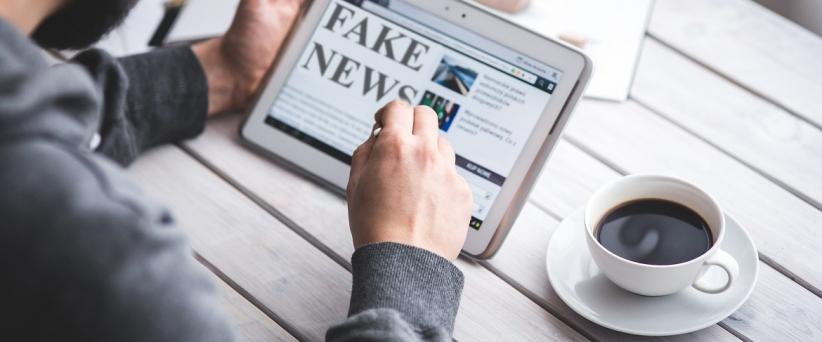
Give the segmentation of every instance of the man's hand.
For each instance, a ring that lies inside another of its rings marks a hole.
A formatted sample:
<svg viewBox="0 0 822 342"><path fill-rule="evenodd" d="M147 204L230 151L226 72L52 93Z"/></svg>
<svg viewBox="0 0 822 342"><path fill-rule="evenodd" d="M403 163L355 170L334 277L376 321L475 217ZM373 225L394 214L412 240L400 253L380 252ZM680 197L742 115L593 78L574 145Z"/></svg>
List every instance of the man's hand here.
<svg viewBox="0 0 822 342"><path fill-rule="evenodd" d="M350 225L355 247L378 242L395 242L423 248L450 260L456 259L465 241L472 205L472 194L465 180L456 173L454 150L445 138L439 135L437 116L430 108L422 106L412 107L402 101L393 101L376 113L376 127L382 127L379 135L371 137L355 150L352 158L350 178L347 189Z"/></svg>
<svg viewBox="0 0 822 342"><path fill-rule="evenodd" d="M301 7L303 0L241 0L230 29L224 36L196 44L192 47L205 71L209 89L209 115L230 110L236 110L245 108L277 54Z"/></svg>

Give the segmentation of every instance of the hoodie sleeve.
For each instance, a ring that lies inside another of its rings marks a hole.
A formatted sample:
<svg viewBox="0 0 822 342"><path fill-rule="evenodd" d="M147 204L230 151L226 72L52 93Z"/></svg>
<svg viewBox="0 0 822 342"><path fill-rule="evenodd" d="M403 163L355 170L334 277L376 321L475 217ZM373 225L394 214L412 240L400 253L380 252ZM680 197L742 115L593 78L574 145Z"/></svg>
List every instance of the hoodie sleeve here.
<svg viewBox="0 0 822 342"><path fill-rule="evenodd" d="M463 274L456 266L446 259L426 250L411 246L387 242L363 246L357 249L352 257L353 280L348 319L328 330L326 336L327 341L336 342L371 340L414 341L450 341L459 305L464 282Z"/></svg>
<svg viewBox="0 0 822 342"><path fill-rule="evenodd" d="M94 49L83 52L72 60L88 70L103 96L102 117L99 132L102 142L96 150L123 165L128 165L144 151L159 145L194 137L203 131L207 114L208 99L207 80L198 60L189 47L173 47L159 49L146 53L119 59L115 59L103 51Z"/></svg>

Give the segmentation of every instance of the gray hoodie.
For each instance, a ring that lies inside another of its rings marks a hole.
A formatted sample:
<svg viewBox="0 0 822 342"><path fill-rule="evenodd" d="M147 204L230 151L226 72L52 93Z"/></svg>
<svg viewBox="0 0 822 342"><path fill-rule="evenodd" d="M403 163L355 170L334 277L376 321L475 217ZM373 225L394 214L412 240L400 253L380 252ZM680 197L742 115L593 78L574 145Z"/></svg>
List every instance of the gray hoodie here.
<svg viewBox="0 0 822 342"><path fill-rule="evenodd" d="M229 341L234 339L230 324L220 311L215 288L195 259L182 231L176 227L172 213L143 195L122 169L148 148L197 135L204 129L207 106L207 80L196 58L188 47L169 48L117 60L96 49L80 54L70 63L50 67L38 48L12 27L0 19L0 271L0 341ZM463 282L462 274L452 263L425 250L397 244L385 243L362 247L352 255L353 285L348 319L328 330L327 340L450 340Z"/></svg>

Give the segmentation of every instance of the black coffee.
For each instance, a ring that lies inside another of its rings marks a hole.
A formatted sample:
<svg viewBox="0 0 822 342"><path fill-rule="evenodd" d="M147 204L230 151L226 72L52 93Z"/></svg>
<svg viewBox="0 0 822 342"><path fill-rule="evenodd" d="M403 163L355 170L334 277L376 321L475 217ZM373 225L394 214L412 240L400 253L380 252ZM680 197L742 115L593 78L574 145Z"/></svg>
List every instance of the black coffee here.
<svg viewBox="0 0 822 342"><path fill-rule="evenodd" d="M655 265L671 265L691 260L701 255L711 247L713 238L710 230L704 219L694 211L680 204L665 200L653 199L643 199L628 202L607 213L596 229L595 236L606 249L626 259L640 263Z"/></svg>

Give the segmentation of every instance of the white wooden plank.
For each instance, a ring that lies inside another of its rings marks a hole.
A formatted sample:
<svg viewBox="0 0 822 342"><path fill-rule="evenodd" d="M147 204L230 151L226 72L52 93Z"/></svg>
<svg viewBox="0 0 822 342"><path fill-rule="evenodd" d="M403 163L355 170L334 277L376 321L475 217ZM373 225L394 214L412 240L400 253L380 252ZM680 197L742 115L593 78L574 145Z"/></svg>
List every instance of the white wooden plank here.
<svg viewBox="0 0 822 342"><path fill-rule="evenodd" d="M594 191L600 187L623 176L562 138L551 158L547 163L544 172L540 176L531 193L529 200L539 207L547 210L555 218L564 218L583 206Z"/></svg>
<svg viewBox="0 0 822 342"><path fill-rule="evenodd" d="M347 259L353 251L348 225L346 205L342 199L326 190L239 146L236 140L237 125L239 121L237 117L225 117L211 122L203 136L187 144L196 153L247 189L253 189L254 194L278 210L336 253ZM456 263L462 270L466 279L466 283L455 329L455 337L459 340L483 340L494 339L517 340L584 340L585 338L544 310L486 269L460 258Z"/></svg>
<svg viewBox="0 0 822 342"><path fill-rule="evenodd" d="M818 297L806 290L801 288L781 274L772 268L760 262L760 271L757 286L748 303L744 305L728 319L722 321L728 326L735 330L742 331L749 337L757 341L822 341L822 313L822 306Z"/></svg>
<svg viewBox="0 0 822 342"><path fill-rule="evenodd" d="M560 139L554 151L532 189L529 200L542 208L548 210L554 217L563 217L572 212L584 203L595 189L608 181L616 179L619 175L613 170L569 143L564 139Z"/></svg>
<svg viewBox="0 0 822 342"><path fill-rule="evenodd" d="M822 103L819 99L822 89L822 39L811 32L749 0L726 0L722 1L704 0L657 0L649 29L652 35L720 73L814 123L818 127L822 126Z"/></svg>
<svg viewBox="0 0 822 342"><path fill-rule="evenodd" d="M815 323L822 320L822 300L764 263L760 262L760 277L755 291L747 303L729 318L723 321L724 325L736 333L753 340L819 340L822 336L822 327ZM531 201L547 208L557 216L564 217L583 205L594 190L610 181L617 179L620 175L570 144L561 142L537 185L552 189L548 191L534 189ZM535 207L528 206L522 213L506 243L492 264L524 287L533 291L549 302L557 300L556 295L547 288L548 281L545 274L539 274L529 271L538 264L544 264L544 257L550 235L556 227L553 223L557 219L538 212Z"/></svg>
<svg viewBox="0 0 822 342"><path fill-rule="evenodd" d="M631 173L656 173L672 175L687 179L704 188L718 199L721 206L739 220L753 236L761 252L780 266L780 271L796 275L798 281L818 295L822 295L819 289L822 284L822 275L815 260L822 260L822 233L818 228L822 218L821 212L755 172L674 125L632 102L617 104L582 101L567 131L569 137L620 168Z"/></svg>
<svg viewBox="0 0 822 342"><path fill-rule="evenodd" d="M282 224L209 170L176 147L168 147L153 152L143 157L129 171L150 195L169 205L178 224L190 237L193 248L208 262L229 277L269 310L274 315L282 319L278 321L296 329L300 339L322 340L329 325L346 318L352 276L342 267Z"/></svg>
<svg viewBox="0 0 822 342"><path fill-rule="evenodd" d="M239 341L256 342L281 341L297 341L297 339L268 317L252 304L224 282L215 276L214 281L218 285L220 293L220 301L226 313L230 318L235 329L236 335Z"/></svg>
<svg viewBox="0 0 822 342"><path fill-rule="evenodd" d="M818 208L822 208L822 131L795 116L714 74L654 40L647 40L631 97L673 121L775 180Z"/></svg>

